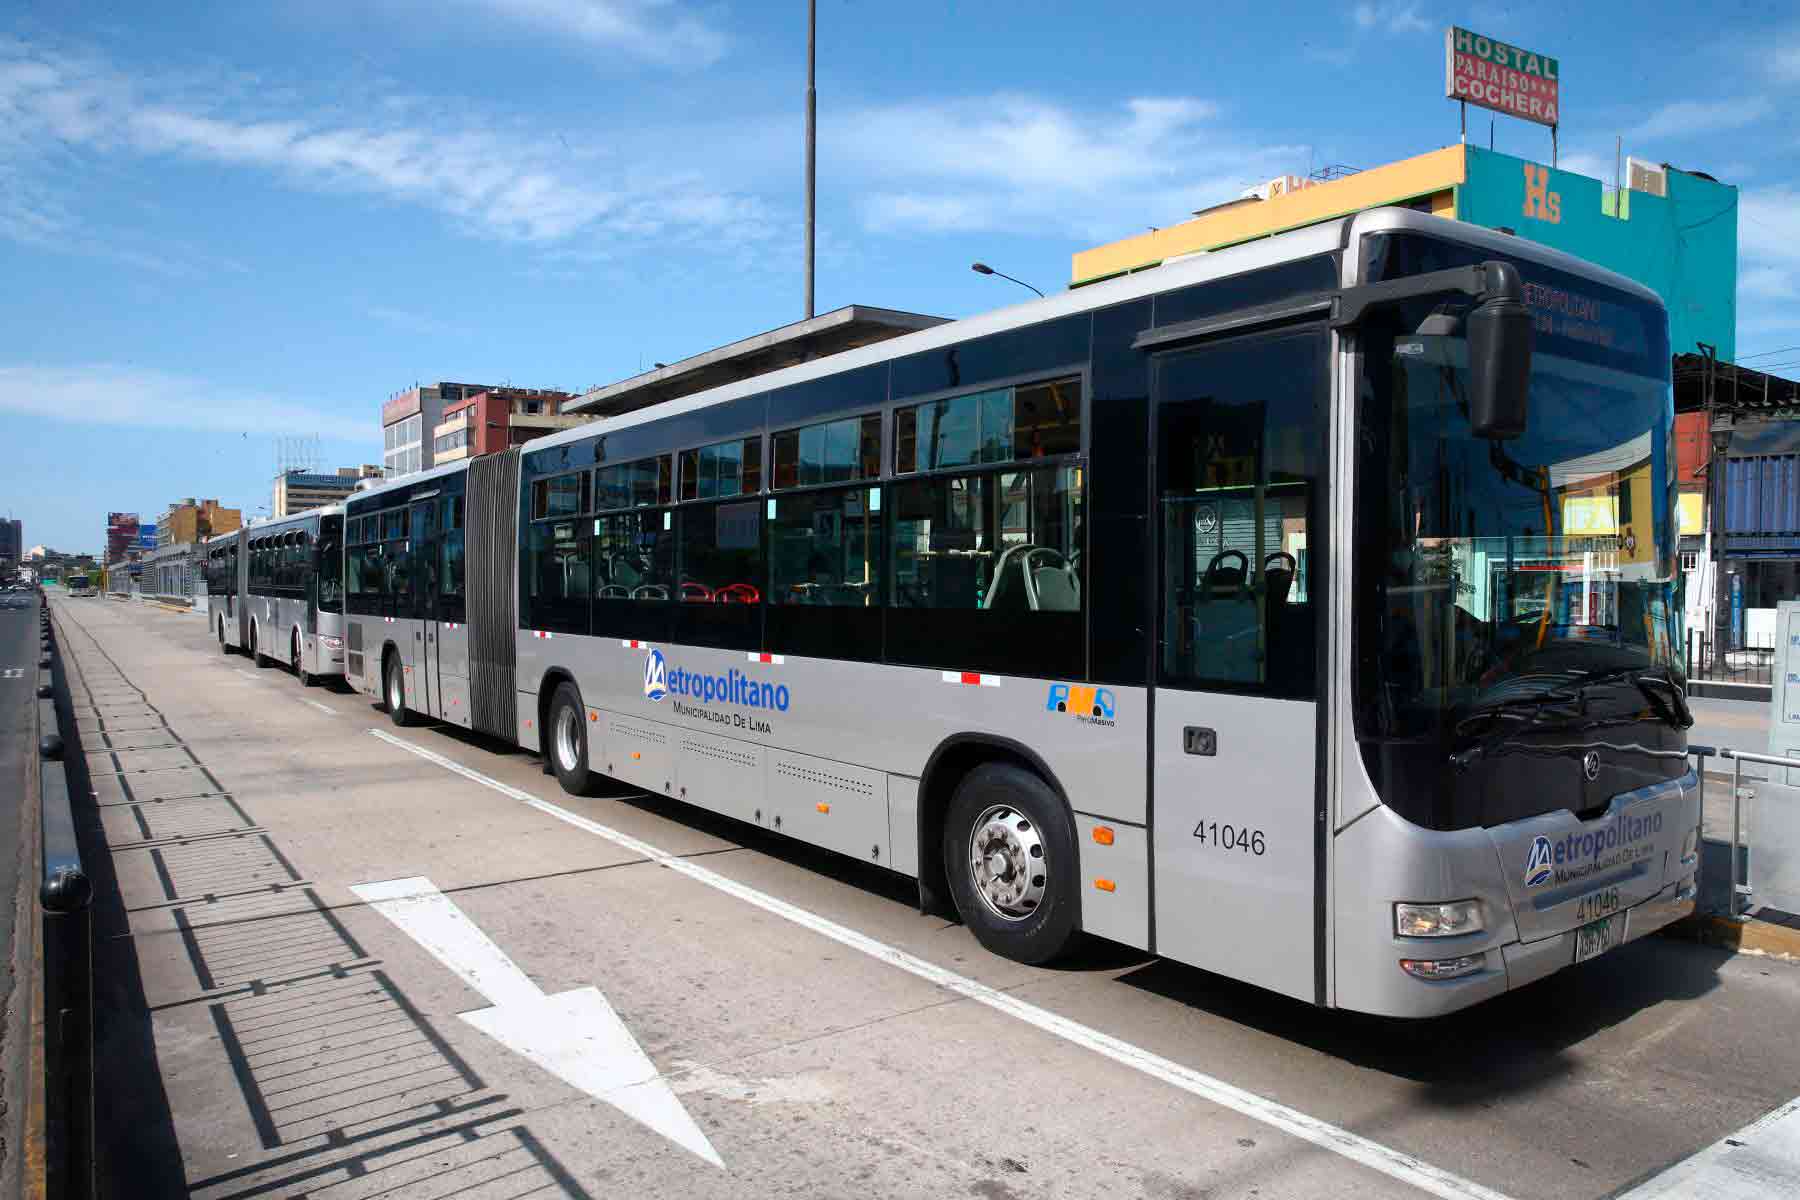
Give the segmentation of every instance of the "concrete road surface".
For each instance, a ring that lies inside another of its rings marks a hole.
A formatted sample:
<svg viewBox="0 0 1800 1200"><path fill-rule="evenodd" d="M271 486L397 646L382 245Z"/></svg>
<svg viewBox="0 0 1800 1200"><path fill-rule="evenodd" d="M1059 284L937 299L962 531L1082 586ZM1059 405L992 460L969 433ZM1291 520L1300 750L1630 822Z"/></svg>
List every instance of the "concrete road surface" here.
<svg viewBox="0 0 1800 1200"><path fill-rule="evenodd" d="M74 663L97 899L101 1097L107 1195L726 1197L1599 1197L1621 1193L1700 1151L1730 1159L1728 1138L1800 1094L1800 968L1653 937L1465 1014L1413 1025L1319 1011L1215 976L1097 943L1080 960L1045 970L993 959L961 927L918 913L905 880L623 788L592 799L564 796L531 756L436 726L401 729L348 689L302 688L291 674L221 652L200 618L105 600L58 600L64 648Z"/></svg>

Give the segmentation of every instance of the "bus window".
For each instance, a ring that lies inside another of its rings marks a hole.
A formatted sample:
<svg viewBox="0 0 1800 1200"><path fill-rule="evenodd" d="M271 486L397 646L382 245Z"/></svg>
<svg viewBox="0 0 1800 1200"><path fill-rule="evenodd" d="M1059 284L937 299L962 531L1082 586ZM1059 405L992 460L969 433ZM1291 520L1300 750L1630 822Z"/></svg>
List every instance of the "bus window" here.
<svg viewBox="0 0 1800 1200"><path fill-rule="evenodd" d="M894 539L888 550L888 657L895 661L1023 674L1081 677L1084 668L1082 467L1069 464L902 481L890 488Z"/></svg>
<svg viewBox="0 0 1800 1200"><path fill-rule="evenodd" d="M871 607L879 603L882 554L882 522L879 489L859 486L846 490L802 493L770 500L769 545L770 572L769 603L778 605Z"/></svg>
<svg viewBox="0 0 1800 1200"><path fill-rule="evenodd" d="M596 518L593 524L593 574L595 599L652 603L670 600L674 592L674 537L669 528L669 512L627 512Z"/></svg>
<svg viewBox="0 0 1800 1200"><path fill-rule="evenodd" d="M589 598L592 584L589 559L591 544L587 520L571 519L532 522L520 568L521 628L586 635L589 631Z"/></svg>
<svg viewBox="0 0 1800 1200"><path fill-rule="evenodd" d="M1320 512L1326 387L1324 333L1311 331L1241 338L1166 357L1156 366L1163 609L1160 676L1165 684L1201 689L1215 688L1300 698L1316 695L1315 554L1324 541Z"/></svg>
<svg viewBox="0 0 1800 1200"><path fill-rule="evenodd" d="M761 501L754 501L686 508L681 513L680 581L676 597L684 603L758 604L762 597Z"/></svg>

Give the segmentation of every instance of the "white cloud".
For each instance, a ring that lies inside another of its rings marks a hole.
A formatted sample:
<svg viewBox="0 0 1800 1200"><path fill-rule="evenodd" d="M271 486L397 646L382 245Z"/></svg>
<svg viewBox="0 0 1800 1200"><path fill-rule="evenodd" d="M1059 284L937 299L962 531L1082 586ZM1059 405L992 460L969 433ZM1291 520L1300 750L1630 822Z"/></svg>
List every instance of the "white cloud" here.
<svg viewBox="0 0 1800 1200"><path fill-rule="evenodd" d="M938 103L910 103L860 110L837 124L829 154L869 180L860 208L864 225L874 231L1047 233L1088 238L1117 236L1148 224L1164 225L1186 218L1192 210L1229 197L1250 183L1304 164L1302 149L1252 146L1213 125L1218 106L1192 97L1137 98L1112 111L1084 112L1038 97L1001 95Z"/></svg>
<svg viewBox="0 0 1800 1200"><path fill-rule="evenodd" d="M1738 99L1715 101L1676 101L1661 106L1627 135L1629 139L1647 139L1654 138L1677 139L1737 129L1752 124L1766 116L1772 110L1768 100L1761 97L1746 97Z"/></svg>
<svg viewBox="0 0 1800 1200"><path fill-rule="evenodd" d="M0 413L89 425L186 429L245 434L253 438L269 434L317 433L327 438L360 440L367 432L367 418L352 419L280 396L243 390L229 390L212 383L165 372L104 363L68 367L31 365L0 366Z"/></svg>
<svg viewBox="0 0 1800 1200"><path fill-rule="evenodd" d="M1403 34L1429 31L1433 26L1419 13L1419 3L1402 0L1391 0L1381 3L1364 2L1356 4L1351 11L1352 20L1359 29L1372 30L1394 34Z"/></svg>
<svg viewBox="0 0 1800 1200"><path fill-rule="evenodd" d="M1739 200L1739 333L1749 329L1800 328L1800 318L1793 315L1793 302L1800 298L1800 185L1786 184L1742 190Z"/></svg>
<svg viewBox="0 0 1800 1200"><path fill-rule="evenodd" d="M669 66L708 66L725 56L731 41L723 31L673 0L463 0L489 10L503 20L607 50L621 50L643 60Z"/></svg>
<svg viewBox="0 0 1800 1200"><path fill-rule="evenodd" d="M336 109L306 109L274 87L257 94L235 78L132 78L102 60L46 51L0 38L0 236L40 245L85 237L48 182L74 158L216 164L272 174L308 189L367 194L441 213L471 233L502 240L539 244L709 235L741 241L767 238L770 221L759 200L715 185L700 171L647 174L613 144L577 143L561 135L475 114L463 103L451 113L434 113L418 103L363 103Z"/></svg>

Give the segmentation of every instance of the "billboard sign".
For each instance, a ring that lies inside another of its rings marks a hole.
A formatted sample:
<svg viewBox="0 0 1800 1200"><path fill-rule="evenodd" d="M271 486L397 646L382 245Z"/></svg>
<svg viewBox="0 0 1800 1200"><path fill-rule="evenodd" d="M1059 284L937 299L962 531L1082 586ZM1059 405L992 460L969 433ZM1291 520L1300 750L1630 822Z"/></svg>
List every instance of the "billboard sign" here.
<svg viewBox="0 0 1800 1200"><path fill-rule="evenodd" d="M157 544L157 524L140 524L137 547L141 549L155 549Z"/></svg>
<svg viewBox="0 0 1800 1200"><path fill-rule="evenodd" d="M1558 60L1453 26L1446 31L1446 96L1553 128L1559 125L1560 99L1560 70Z"/></svg>
<svg viewBox="0 0 1800 1200"><path fill-rule="evenodd" d="M112 512L107 515L106 562L124 561L127 551L136 547L139 528L139 517L138 513Z"/></svg>

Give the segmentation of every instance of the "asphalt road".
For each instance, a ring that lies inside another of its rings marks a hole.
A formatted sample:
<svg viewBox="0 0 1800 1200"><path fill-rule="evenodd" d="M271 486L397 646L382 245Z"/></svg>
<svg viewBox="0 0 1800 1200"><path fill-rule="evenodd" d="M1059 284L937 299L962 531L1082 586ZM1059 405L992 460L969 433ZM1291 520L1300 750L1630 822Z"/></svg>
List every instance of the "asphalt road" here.
<svg viewBox="0 0 1800 1200"><path fill-rule="evenodd" d="M22 1111L18 1087L28 1015L17 1010L15 969L18 925L18 899L21 871L33 858L22 834L22 805L35 786L30 776L38 770L34 738L39 637L38 599L33 593L26 608L0 607L0 1014L4 1014L3 1048L0 1052L0 1166L0 1180L17 1179L17 1132Z"/></svg>
<svg viewBox="0 0 1800 1200"><path fill-rule="evenodd" d="M197 617L104 600L58 600L90 783L97 972L104 972L99 1095L110 1195L869 1197L1604 1197L1625 1190L1800 1095L1800 967L1653 937L1465 1014L1417 1025L1324 1012L1210 975L1097 943L1077 962L1042 970L992 959L961 927L916 912L910 887L893 876L638 792L565 797L530 756L435 726L401 729L348 689L302 689L291 674L222 654Z"/></svg>

